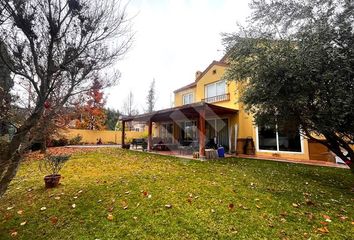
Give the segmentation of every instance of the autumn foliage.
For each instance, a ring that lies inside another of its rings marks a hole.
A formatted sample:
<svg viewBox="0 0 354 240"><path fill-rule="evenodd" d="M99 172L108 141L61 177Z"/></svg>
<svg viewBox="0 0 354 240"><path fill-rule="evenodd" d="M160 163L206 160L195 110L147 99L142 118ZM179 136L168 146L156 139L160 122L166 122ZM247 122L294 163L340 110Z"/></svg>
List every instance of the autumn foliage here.
<svg viewBox="0 0 354 240"><path fill-rule="evenodd" d="M79 117L76 123L76 127L82 129L97 130L101 130L105 129L106 114L104 110L105 100L103 96L103 90L102 92L103 87L98 78L94 79L92 86L85 96L85 105L78 105L77 109Z"/></svg>

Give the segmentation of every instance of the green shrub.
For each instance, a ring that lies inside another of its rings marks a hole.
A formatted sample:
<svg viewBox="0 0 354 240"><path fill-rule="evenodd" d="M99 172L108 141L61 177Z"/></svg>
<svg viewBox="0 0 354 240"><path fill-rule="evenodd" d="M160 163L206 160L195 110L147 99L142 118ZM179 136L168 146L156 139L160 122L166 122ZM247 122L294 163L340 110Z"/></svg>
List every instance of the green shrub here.
<svg viewBox="0 0 354 240"><path fill-rule="evenodd" d="M40 166L39 164L40 171L45 172L52 175L58 174L59 172L67 161L70 159L71 155L51 155L49 154L45 156L45 158L41 161L39 162Z"/></svg>
<svg viewBox="0 0 354 240"><path fill-rule="evenodd" d="M62 137L58 139L52 139L51 142L50 146L53 147L57 147L64 146L68 145L69 142L67 138L63 137Z"/></svg>
<svg viewBox="0 0 354 240"><path fill-rule="evenodd" d="M79 134L77 134L77 135L69 140L69 145L80 145L82 140L82 136Z"/></svg>

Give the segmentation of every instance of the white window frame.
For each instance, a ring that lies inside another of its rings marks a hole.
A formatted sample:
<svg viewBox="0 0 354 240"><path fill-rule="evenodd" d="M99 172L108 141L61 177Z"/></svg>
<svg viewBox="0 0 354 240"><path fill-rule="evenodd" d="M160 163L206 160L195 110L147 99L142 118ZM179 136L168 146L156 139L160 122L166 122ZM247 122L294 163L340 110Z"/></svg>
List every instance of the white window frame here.
<svg viewBox="0 0 354 240"><path fill-rule="evenodd" d="M186 93L182 95L182 97L183 105L192 104L194 101L194 96L193 92L188 92L190 93ZM191 101L188 103L186 103L185 98L186 97L188 96L188 99Z"/></svg>
<svg viewBox="0 0 354 240"><path fill-rule="evenodd" d="M223 79L212 83L206 84L204 87L204 97L206 98L210 98L218 96L217 93L217 87L216 87L218 83L224 82L224 88L225 86L224 93L220 95L226 94L227 94L227 87L226 80ZM212 96L208 96L208 93L207 88L211 86L214 85L215 87L215 93L216 95Z"/></svg>
<svg viewBox="0 0 354 240"><path fill-rule="evenodd" d="M259 135L258 126L255 127L256 133L256 151L259 152L277 153L290 154L304 154L304 141L303 134L301 134L301 129L299 129L300 133L300 142L301 150L300 152L286 151L280 151L279 148L279 139L277 127L276 125L276 138L277 150L267 150L259 149Z"/></svg>

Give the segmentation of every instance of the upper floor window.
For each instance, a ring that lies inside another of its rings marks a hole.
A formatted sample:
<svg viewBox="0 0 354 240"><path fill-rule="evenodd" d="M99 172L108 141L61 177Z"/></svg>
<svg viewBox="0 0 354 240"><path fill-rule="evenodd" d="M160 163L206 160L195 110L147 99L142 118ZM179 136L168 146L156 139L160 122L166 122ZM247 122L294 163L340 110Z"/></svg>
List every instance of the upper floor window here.
<svg viewBox="0 0 354 240"><path fill-rule="evenodd" d="M228 101L230 100L230 96L227 92L227 89L226 80L222 80L206 85L205 86L205 98L203 99L202 100L208 103L211 103L224 101Z"/></svg>
<svg viewBox="0 0 354 240"><path fill-rule="evenodd" d="M183 97L183 105L189 104L193 103L193 93L186 93L188 94L184 94Z"/></svg>
<svg viewBox="0 0 354 240"><path fill-rule="evenodd" d="M225 80L221 80L207 85L205 87L205 98L209 98L217 96L220 96L226 94L226 82Z"/></svg>

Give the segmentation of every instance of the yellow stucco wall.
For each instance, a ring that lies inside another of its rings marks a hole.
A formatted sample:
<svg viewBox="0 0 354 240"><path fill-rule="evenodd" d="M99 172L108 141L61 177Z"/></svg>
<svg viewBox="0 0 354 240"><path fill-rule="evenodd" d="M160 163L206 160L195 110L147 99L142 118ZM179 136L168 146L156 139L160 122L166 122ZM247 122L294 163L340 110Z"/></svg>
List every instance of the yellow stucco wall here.
<svg viewBox="0 0 354 240"><path fill-rule="evenodd" d="M175 106L179 106L183 105L183 95L190 93L194 93L194 102L198 102L202 101L205 97L205 85L222 80L226 70L226 66L214 65L205 74L197 83L196 87L194 87L175 93ZM227 93L230 93L230 100L216 103L212 104L234 109L238 109L239 105L237 101L240 94L236 91L237 89L237 85L235 81L229 81L227 84Z"/></svg>
<svg viewBox="0 0 354 240"><path fill-rule="evenodd" d="M177 106L182 106L183 104L183 95L191 93L193 93L194 98L194 102L196 102L196 96L195 91L196 93L196 88L194 87L192 88L191 88L175 93L175 99L174 104L177 108Z"/></svg>
<svg viewBox="0 0 354 240"><path fill-rule="evenodd" d="M110 142L112 143L121 144L121 131L110 131L106 130L102 131L87 130L77 129L69 129L61 132L61 135L65 136L68 140L75 137L79 134L82 138L82 142L84 143L95 144L97 141L100 137L104 145ZM126 131L126 140L124 141L129 141L134 138L144 138L147 136L147 132L138 132Z"/></svg>
<svg viewBox="0 0 354 240"><path fill-rule="evenodd" d="M254 121L253 117L245 112L243 105L239 101L240 94L242 87L234 81L229 81L227 85L227 91L230 95L230 100L226 101L213 103L213 104L233 109L239 110L238 114L229 117L230 126L233 126L232 139L232 150L235 151L234 125L238 124L238 130L237 139L244 139L251 136L256 147L257 145L257 141L256 128L253 122ZM224 79L223 78L227 67L223 65L214 64L197 82L195 87L192 87L175 93L175 106L179 106L183 105L183 95L192 92L194 95L194 102L201 102L205 97L205 85ZM292 159L297 160L309 160L310 158L308 141L306 139L302 139L302 152L300 153L272 152L256 151L256 156ZM326 156L321 159L316 159L326 161L327 157Z"/></svg>

